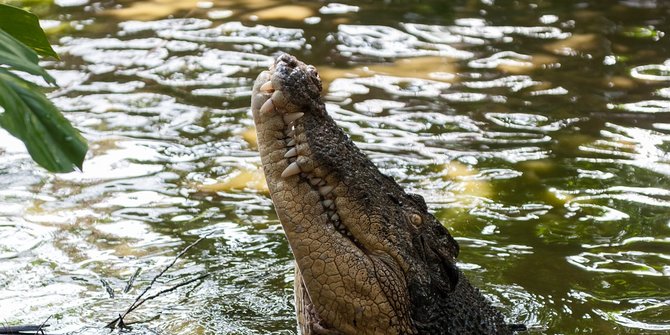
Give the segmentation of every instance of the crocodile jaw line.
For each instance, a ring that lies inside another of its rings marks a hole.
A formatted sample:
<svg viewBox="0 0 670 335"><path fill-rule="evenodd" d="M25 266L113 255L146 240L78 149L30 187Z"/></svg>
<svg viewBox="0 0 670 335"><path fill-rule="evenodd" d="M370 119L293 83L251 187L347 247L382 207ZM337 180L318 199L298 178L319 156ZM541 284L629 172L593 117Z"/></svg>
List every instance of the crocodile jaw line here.
<svg viewBox="0 0 670 335"><path fill-rule="evenodd" d="M268 71L262 72L254 84L252 96L252 112L257 125L258 137L272 135L271 143L259 140L259 147L264 166L272 166L273 171L269 173L265 168L268 183L279 182L288 185L300 185L303 191L307 185L315 200L317 198L327 221L335 230L360 249L361 245L343 223L338 214L336 203L338 181L328 175L331 173L324 168L314 167L314 161L304 133L303 118L307 116L296 106L287 101L281 86L281 81L277 78L274 69L276 65ZM277 170L281 170L280 179L275 176ZM284 221L280 215L280 219L285 226Z"/></svg>

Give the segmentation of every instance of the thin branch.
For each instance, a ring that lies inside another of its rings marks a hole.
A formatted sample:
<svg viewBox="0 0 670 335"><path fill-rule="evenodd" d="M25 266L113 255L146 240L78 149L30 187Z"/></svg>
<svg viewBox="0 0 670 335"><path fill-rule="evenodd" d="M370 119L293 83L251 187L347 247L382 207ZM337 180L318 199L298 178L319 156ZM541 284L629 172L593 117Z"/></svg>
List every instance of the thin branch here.
<svg viewBox="0 0 670 335"><path fill-rule="evenodd" d="M10 326L6 325L4 326L0 326L0 335L8 335L19 334L30 335L33 331L35 335L41 335L39 334L46 335L43 329L50 326L45 322L48 322L52 316L51 315L39 325L28 325Z"/></svg>
<svg viewBox="0 0 670 335"><path fill-rule="evenodd" d="M201 275L197 277L178 284L167 289L161 291L149 297L142 299L143 296L151 289L158 279L166 273L176 262L182 256L191 248L213 233L213 232L201 237L186 247L178 254L175 257L162 271L155 276L153 278L147 287L138 295L134 301L123 314L121 314L114 320L105 326L107 328L114 329L118 326L124 329L125 325L123 319L131 312L147 301L155 298L161 295L172 291L178 288L189 284L198 280L202 280L208 276L208 274Z"/></svg>
<svg viewBox="0 0 670 335"><path fill-rule="evenodd" d="M125 289L124 287L123 293L128 293L132 288L135 280L140 273L142 268L140 266L129 279L127 283Z"/></svg>
<svg viewBox="0 0 670 335"><path fill-rule="evenodd" d="M130 313L140 306L145 302L156 298L163 294L168 293L182 287L197 281L204 279L210 275L208 274L203 274L199 276L173 286L163 290L155 294L141 300L137 301L127 310L126 314ZM123 320L124 316L120 315L118 317L106 325L105 328L115 329L116 327L125 328L127 327Z"/></svg>
<svg viewBox="0 0 670 335"><path fill-rule="evenodd" d="M32 332L38 332L42 331L43 332L42 328L50 326L48 325L31 325L9 326L0 326L0 335L25 334L24 335L32 334Z"/></svg>
<svg viewBox="0 0 670 335"><path fill-rule="evenodd" d="M126 316L130 311L134 310L133 306L150 290L157 280L159 278L173 266L179 258L185 254L188 250L200 242L210 234L200 237L200 238L189 245L184 249L177 255L175 257L170 264L169 264L157 275L156 275L145 289L135 300L124 314L122 314L122 318Z"/></svg>
<svg viewBox="0 0 670 335"><path fill-rule="evenodd" d="M163 294L168 293L175 290L180 287L185 286L194 282L204 279L210 275L207 273L178 284L171 287L163 290L138 302L130 311L133 311L145 302L154 299Z"/></svg>
<svg viewBox="0 0 670 335"><path fill-rule="evenodd" d="M39 335L40 332L43 335L45 334L43 328L49 325L46 325L46 324L52 316L53 315L49 315L40 325L35 334L35 335Z"/></svg>

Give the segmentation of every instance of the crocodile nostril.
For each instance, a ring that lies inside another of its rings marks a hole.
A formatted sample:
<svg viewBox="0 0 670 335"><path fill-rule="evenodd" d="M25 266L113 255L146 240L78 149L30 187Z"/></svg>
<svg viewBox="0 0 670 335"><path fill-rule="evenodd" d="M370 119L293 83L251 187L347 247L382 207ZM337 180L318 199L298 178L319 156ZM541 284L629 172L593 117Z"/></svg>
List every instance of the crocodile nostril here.
<svg viewBox="0 0 670 335"><path fill-rule="evenodd" d="M296 67L298 65L297 60L296 58L288 54L284 53L277 58L276 63L276 64L283 63L288 66L292 68Z"/></svg>

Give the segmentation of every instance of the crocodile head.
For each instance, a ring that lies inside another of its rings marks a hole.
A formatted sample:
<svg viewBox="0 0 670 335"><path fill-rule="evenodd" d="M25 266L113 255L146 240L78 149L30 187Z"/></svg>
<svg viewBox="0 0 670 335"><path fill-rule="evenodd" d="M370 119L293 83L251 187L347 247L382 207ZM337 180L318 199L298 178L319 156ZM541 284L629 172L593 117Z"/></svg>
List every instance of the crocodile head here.
<svg viewBox="0 0 670 335"><path fill-rule="evenodd" d="M477 331L479 324L488 323L492 331L481 333L504 334L506 329L500 316L467 281L455 264L459 249L456 241L428 210L422 196L405 192L393 179L381 173L353 143L328 114L320 97L322 88L317 69L283 53L268 70L261 73L254 84L252 96L252 111L257 130L259 151L273 202L297 263L296 289L299 319L304 333L383 334L455 333L470 324Z"/></svg>

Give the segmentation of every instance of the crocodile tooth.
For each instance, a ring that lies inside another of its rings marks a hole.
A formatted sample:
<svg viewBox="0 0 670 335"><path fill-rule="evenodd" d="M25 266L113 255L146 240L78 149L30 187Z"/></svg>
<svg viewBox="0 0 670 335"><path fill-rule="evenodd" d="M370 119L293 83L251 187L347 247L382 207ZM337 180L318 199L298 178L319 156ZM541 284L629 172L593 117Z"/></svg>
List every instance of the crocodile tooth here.
<svg viewBox="0 0 670 335"><path fill-rule="evenodd" d="M313 185L315 185L319 184L322 180L321 178L314 177L310 179L310 183Z"/></svg>
<svg viewBox="0 0 670 335"><path fill-rule="evenodd" d="M329 218L333 221L339 221L339 216L338 214L334 214ZM340 226L339 223L338 226Z"/></svg>
<svg viewBox="0 0 670 335"><path fill-rule="evenodd" d="M272 94L271 99L279 106L283 106L286 104L286 100L283 94L280 90L277 90Z"/></svg>
<svg viewBox="0 0 670 335"><path fill-rule="evenodd" d="M287 146L292 147L296 145L295 139L291 139L287 142Z"/></svg>
<svg viewBox="0 0 670 335"><path fill-rule="evenodd" d="M332 186L324 185L326 186L321 186L319 189L320 194L325 195L329 194L333 189L333 187Z"/></svg>
<svg viewBox="0 0 670 335"><path fill-rule="evenodd" d="M302 117L305 114L302 112L295 112L297 113L293 113L285 114L283 117L285 124L289 124L298 119Z"/></svg>
<svg viewBox="0 0 670 335"><path fill-rule="evenodd" d="M284 158L288 158L292 157L297 156L297 148L293 147L285 153Z"/></svg>
<svg viewBox="0 0 670 335"><path fill-rule="evenodd" d="M274 105L272 99L269 99L261 106L260 111L262 113L268 113L274 110Z"/></svg>
<svg viewBox="0 0 670 335"><path fill-rule="evenodd" d="M286 134L287 137L293 137L295 133L295 129L293 128L291 128Z"/></svg>
<svg viewBox="0 0 670 335"><path fill-rule="evenodd" d="M274 92L274 88L271 81L267 81L267 82L260 86L259 90L266 93L272 93Z"/></svg>
<svg viewBox="0 0 670 335"><path fill-rule="evenodd" d="M282 178L286 178L300 173L301 171L297 163L298 162L294 162L290 164L289 165L282 173L281 176Z"/></svg>
<svg viewBox="0 0 670 335"><path fill-rule="evenodd" d="M332 204L333 206L333 201L329 199L325 199L327 200L322 201L323 206L327 208L331 208Z"/></svg>

